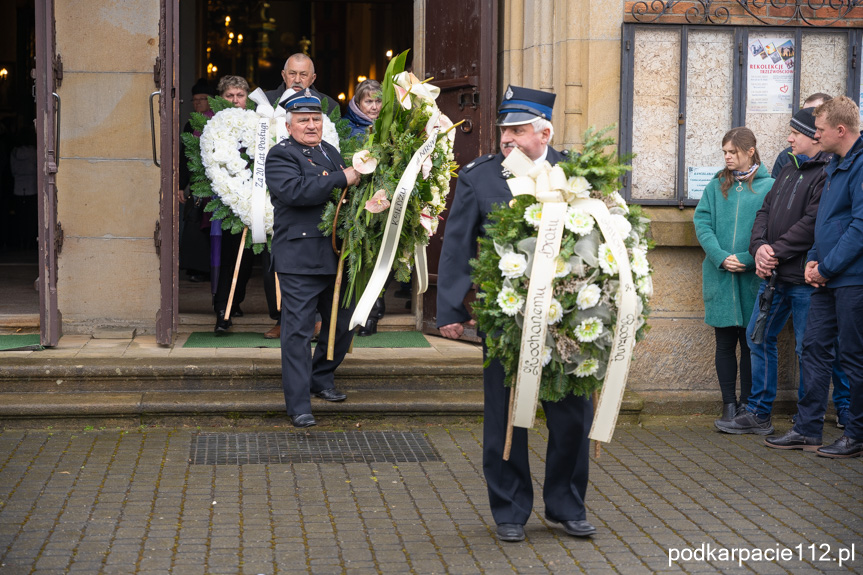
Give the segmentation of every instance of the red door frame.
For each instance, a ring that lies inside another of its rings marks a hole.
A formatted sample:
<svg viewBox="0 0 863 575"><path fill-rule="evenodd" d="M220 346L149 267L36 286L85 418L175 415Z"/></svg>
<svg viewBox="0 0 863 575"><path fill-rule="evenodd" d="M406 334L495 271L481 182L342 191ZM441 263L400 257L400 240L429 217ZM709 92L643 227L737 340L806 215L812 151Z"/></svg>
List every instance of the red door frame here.
<svg viewBox="0 0 863 575"><path fill-rule="evenodd" d="M159 107L160 142L158 156L161 160L156 159L156 149L154 143L154 162L161 168L160 187L160 212L154 235L157 253L160 263L160 307L156 319L156 330L157 342L162 345L171 345L178 328L178 301L179 297L178 274L178 216L177 185L178 159L175 152L179 146L179 99L178 95L179 53L179 3L175 1L160 0L159 55L154 71L154 78L157 82Z"/></svg>

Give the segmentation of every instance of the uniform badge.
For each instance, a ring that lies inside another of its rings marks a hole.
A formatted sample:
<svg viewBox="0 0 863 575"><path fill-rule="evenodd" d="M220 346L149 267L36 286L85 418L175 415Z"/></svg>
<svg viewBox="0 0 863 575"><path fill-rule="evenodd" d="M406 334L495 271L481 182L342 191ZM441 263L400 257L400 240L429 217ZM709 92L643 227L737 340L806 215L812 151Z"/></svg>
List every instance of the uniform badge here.
<svg viewBox="0 0 863 575"><path fill-rule="evenodd" d="M325 169L322 174L324 176L328 176L328 173Z"/></svg>
<svg viewBox="0 0 863 575"><path fill-rule="evenodd" d="M501 173L502 177L507 178L509 178L512 174L508 168L504 166L501 166Z"/></svg>
<svg viewBox="0 0 863 575"><path fill-rule="evenodd" d="M508 87L504 97L505 100L508 100L513 98L513 92L511 88L512 87Z"/></svg>

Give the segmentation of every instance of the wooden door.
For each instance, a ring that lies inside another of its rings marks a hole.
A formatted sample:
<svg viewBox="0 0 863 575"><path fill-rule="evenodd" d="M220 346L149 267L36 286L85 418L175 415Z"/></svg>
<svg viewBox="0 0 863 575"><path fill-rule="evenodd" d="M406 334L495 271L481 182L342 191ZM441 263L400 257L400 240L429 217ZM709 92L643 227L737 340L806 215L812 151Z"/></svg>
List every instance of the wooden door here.
<svg viewBox="0 0 863 575"><path fill-rule="evenodd" d="M161 169L160 188L160 214L153 234L160 263L160 307L156 320L156 335L159 344L170 345L178 327L178 265L179 261L178 240L177 178L179 159L175 152L178 148L179 131L179 2L161 0L159 34L159 55L154 68L154 82L157 89L150 97L151 118L153 114L154 99L158 98L158 149L155 137L156 124L151 122L153 132L153 161Z"/></svg>
<svg viewBox="0 0 863 575"><path fill-rule="evenodd" d="M496 129L494 123L497 98L497 2L493 0L427 0L425 11L425 35L424 74L426 78L433 77L432 83L442 89L437 102L440 108L454 122L465 121L456 137L454 150L456 162L463 167L481 154L494 152L496 148ZM447 211L443 213L444 219L428 247L429 287L422 300L422 327L424 332L436 334L436 307L437 273L443 236L445 232ZM446 206L451 207L457 179L451 180L451 191Z"/></svg>
<svg viewBox="0 0 863 575"><path fill-rule="evenodd" d="M40 337L42 346L56 346L61 335L61 321L58 309L57 288L57 258L63 242L62 229L57 221L57 200L56 177L60 161L59 147L60 139L61 103L57 90L62 80L62 64L56 53L54 7L54 0L37 0L35 4L36 18L36 32L35 45L36 61L35 76L37 149L39 162L37 177L39 191L38 200L39 287L40 309Z"/></svg>

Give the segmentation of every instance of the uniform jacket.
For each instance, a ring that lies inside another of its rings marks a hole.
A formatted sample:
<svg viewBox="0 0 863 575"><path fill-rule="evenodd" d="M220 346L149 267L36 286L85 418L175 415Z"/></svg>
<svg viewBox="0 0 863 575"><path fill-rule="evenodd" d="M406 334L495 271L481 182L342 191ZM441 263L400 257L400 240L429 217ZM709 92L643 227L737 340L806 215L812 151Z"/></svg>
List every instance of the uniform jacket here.
<svg viewBox="0 0 863 575"><path fill-rule="evenodd" d="M324 209L331 200L333 189L346 187L346 177L342 171L345 166L337 149L325 142L321 143L329 159L317 148L308 148L290 137L272 147L266 159L266 180L274 210L274 230L272 242L272 272L309 275L336 274L337 258L332 248L331 238L326 236L318 229Z"/></svg>
<svg viewBox="0 0 863 575"><path fill-rule="evenodd" d="M439 279L437 287L437 327L468 321L470 316L463 302L472 284L469 259L476 256L477 240L484 232L488 214L498 205L508 203L513 197L502 171L503 153L481 156L460 170L454 198L446 219L442 249L439 264ZM566 156L548 146L547 161L553 165Z"/></svg>
<svg viewBox="0 0 863 575"><path fill-rule="evenodd" d="M748 251L751 232L755 217L774 181L762 163L752 181L752 190L745 182L739 192L735 182L728 191L728 199L723 198L717 174L707 185L695 211L693 219L697 237L706 255L703 265L703 293L705 309L705 323L715 327L746 326L753 311L760 280L756 275L754 260ZM730 272L720 266L729 255L734 255L747 267L745 272Z"/></svg>
<svg viewBox="0 0 863 575"><path fill-rule="evenodd" d="M816 219L814 244L808 255L808 260L819 262L818 273L829 281L827 286L832 288L856 285L863 285L863 138L861 136L843 159L835 155L825 169L827 178L822 194Z"/></svg>
<svg viewBox="0 0 863 575"><path fill-rule="evenodd" d="M754 257L761 246L767 244L771 246L779 263L776 268L778 279L795 284L805 284L804 273L807 254L814 241L815 220L826 175L824 168L830 160L831 154L822 152L810 159L805 156L798 156L790 158L767 194L756 216L750 240L749 252Z"/></svg>

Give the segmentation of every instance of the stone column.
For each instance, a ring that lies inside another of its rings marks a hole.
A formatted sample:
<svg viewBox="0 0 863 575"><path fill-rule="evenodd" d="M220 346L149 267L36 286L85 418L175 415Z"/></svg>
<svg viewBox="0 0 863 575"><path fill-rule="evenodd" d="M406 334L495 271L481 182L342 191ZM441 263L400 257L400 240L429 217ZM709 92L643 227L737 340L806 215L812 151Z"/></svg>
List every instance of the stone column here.
<svg viewBox="0 0 863 575"><path fill-rule="evenodd" d="M571 147L580 143L583 131L590 126L602 127L618 121L619 111L621 26L623 19L624 1L618 0L504 0L501 9L501 36L499 60L500 93L508 83L555 92L557 96L554 121L556 147Z"/></svg>

